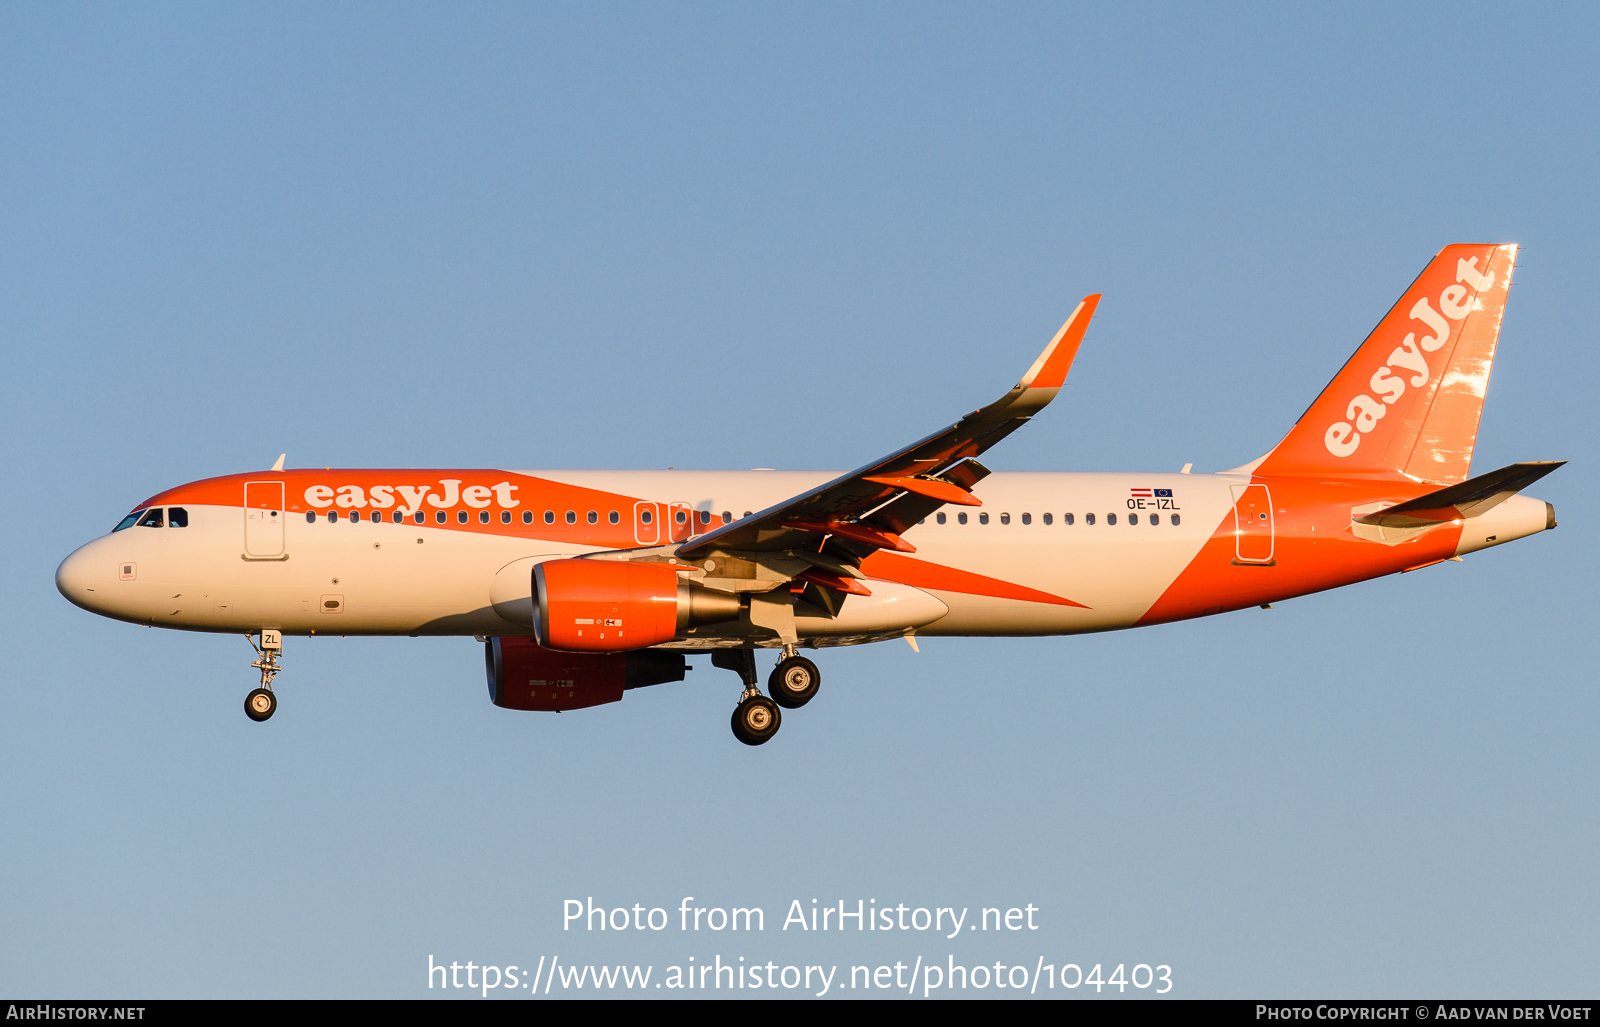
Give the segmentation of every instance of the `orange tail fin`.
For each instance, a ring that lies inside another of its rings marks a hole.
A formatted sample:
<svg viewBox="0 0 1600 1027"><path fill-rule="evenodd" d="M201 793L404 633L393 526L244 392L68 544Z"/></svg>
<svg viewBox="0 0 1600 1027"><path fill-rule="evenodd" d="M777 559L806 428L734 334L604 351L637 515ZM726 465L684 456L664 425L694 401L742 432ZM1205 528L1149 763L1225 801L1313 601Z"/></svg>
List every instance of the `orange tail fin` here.
<svg viewBox="0 0 1600 1027"><path fill-rule="evenodd" d="M1513 245L1460 244L1444 248L1412 284L1276 448L1255 468L1258 474L1333 474L1392 477L1402 475L1445 484L1467 480L1517 248Z"/></svg>

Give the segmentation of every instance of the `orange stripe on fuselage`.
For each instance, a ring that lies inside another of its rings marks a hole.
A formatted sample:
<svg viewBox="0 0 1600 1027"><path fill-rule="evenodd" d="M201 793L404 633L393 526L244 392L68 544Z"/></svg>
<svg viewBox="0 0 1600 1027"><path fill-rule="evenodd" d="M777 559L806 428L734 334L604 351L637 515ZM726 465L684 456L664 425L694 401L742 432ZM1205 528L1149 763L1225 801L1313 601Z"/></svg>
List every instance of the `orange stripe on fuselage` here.
<svg viewBox="0 0 1600 1027"><path fill-rule="evenodd" d="M923 589L978 595L1089 609L1086 605L1056 595L998 579L880 550L862 561L862 570L869 575Z"/></svg>
<svg viewBox="0 0 1600 1027"><path fill-rule="evenodd" d="M1253 477L1252 481L1269 487L1274 515L1274 559L1272 565L1237 563L1234 513L1231 507L1202 549L1134 626L1162 623L1250 607L1370 579L1448 558L1458 548L1462 527L1447 523L1393 546L1356 537L1351 529L1351 508L1380 500L1403 501L1433 490L1433 486L1409 481L1372 479L1340 481L1296 476Z"/></svg>
<svg viewBox="0 0 1600 1027"><path fill-rule="evenodd" d="M419 499L426 518L421 527L534 539L567 545L609 548L636 547L635 498L493 469L342 469L338 470L298 470L229 475L185 484L158 494L135 507L201 505L243 508L245 482L284 482L286 511L292 513L339 511L341 518L359 512L367 520L375 509L389 523L395 510L408 508L408 500L396 489L427 490ZM668 503L654 503L652 513L659 543L684 540L690 530L707 531L708 525L679 526L672 523ZM468 505L467 489L488 489L487 506ZM454 502L444 507L428 501L428 497L448 500L446 481L456 481ZM320 486L330 491L313 503L309 493ZM523 524L522 511L533 510L534 523ZM489 511L490 524L479 523L479 510ZM509 525L499 521L502 509L512 513ZM515 487L509 492L493 490L502 482ZM374 503L373 489L390 489ZM619 524L608 523L611 510L618 511ZM598 514L595 525L586 521L589 510ZM544 522L546 510L554 512L555 523ZM459 523L457 514L465 509L469 522ZM576 523L565 523L568 510L575 513ZM439 511L447 515L445 524L436 522ZM501 504L502 495L513 499L513 505ZM403 523L415 523L409 515Z"/></svg>

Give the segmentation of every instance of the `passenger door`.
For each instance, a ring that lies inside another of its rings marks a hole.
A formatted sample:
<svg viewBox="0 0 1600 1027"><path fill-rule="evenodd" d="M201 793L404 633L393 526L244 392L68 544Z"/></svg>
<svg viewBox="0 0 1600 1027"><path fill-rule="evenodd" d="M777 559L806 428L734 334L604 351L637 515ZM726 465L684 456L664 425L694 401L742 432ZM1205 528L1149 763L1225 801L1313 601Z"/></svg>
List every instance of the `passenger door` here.
<svg viewBox="0 0 1600 1027"><path fill-rule="evenodd" d="M1274 565L1275 540L1273 514L1270 493L1265 484L1233 485L1236 547L1235 564Z"/></svg>
<svg viewBox="0 0 1600 1027"><path fill-rule="evenodd" d="M246 558L275 559L283 556L285 545L284 482L245 482L244 489L245 529L245 554Z"/></svg>

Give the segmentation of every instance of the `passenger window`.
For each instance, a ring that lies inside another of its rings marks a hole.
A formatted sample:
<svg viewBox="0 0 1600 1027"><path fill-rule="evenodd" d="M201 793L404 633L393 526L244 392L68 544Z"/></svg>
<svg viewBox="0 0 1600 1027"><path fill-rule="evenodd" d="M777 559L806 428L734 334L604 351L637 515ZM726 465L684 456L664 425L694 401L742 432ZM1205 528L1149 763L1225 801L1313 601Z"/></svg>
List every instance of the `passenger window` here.
<svg viewBox="0 0 1600 1027"><path fill-rule="evenodd" d="M555 523L555 513L551 510L544 511L544 522L547 524L551 524Z"/></svg>
<svg viewBox="0 0 1600 1027"><path fill-rule="evenodd" d="M426 515L424 511L417 511L413 516L415 524L425 524Z"/></svg>
<svg viewBox="0 0 1600 1027"><path fill-rule="evenodd" d="M1051 525L1053 522L1053 515L1050 513L1046 513L1042 515L1042 521L1044 525Z"/></svg>
<svg viewBox="0 0 1600 1027"><path fill-rule="evenodd" d="M399 524L404 521L404 512L397 510L392 513L392 523Z"/></svg>
<svg viewBox="0 0 1600 1027"><path fill-rule="evenodd" d="M613 510L608 512L608 522L613 525L619 524L620 520L620 515L618 511Z"/></svg>
<svg viewBox="0 0 1600 1027"><path fill-rule="evenodd" d="M500 519L502 524L510 524L512 520L510 511L506 510L501 511Z"/></svg>
<svg viewBox="0 0 1600 1027"><path fill-rule="evenodd" d="M339 513L335 510L331 510L326 513L326 518L329 523L335 523L339 518Z"/></svg>
<svg viewBox="0 0 1600 1027"><path fill-rule="evenodd" d="M370 521L373 523L381 523L383 519L383 515L380 511L374 510L370 514Z"/></svg>
<svg viewBox="0 0 1600 1027"><path fill-rule="evenodd" d="M598 513L592 510L587 512L587 520L589 524L594 524L598 523Z"/></svg>
<svg viewBox="0 0 1600 1027"><path fill-rule="evenodd" d="M457 520L459 524L467 524L469 519L468 512L467 510L461 510L457 512Z"/></svg>
<svg viewBox="0 0 1600 1027"><path fill-rule="evenodd" d="M941 525L945 524L947 520L946 514L940 511L936 516L936 522Z"/></svg>
<svg viewBox="0 0 1600 1027"><path fill-rule="evenodd" d="M1180 515L1176 514L1172 514L1170 517L1170 523L1174 526L1180 525Z"/></svg>
<svg viewBox="0 0 1600 1027"><path fill-rule="evenodd" d="M317 519L317 513L313 510L308 510L306 514L306 519L308 523L315 523Z"/></svg>
<svg viewBox="0 0 1600 1027"><path fill-rule="evenodd" d="M745 511L742 515L742 517L748 517L752 515L752 511Z"/></svg>
<svg viewBox="0 0 1600 1027"><path fill-rule="evenodd" d="M963 525L968 523L968 515L964 512L960 512L957 516L958 523Z"/></svg>
<svg viewBox="0 0 1600 1027"><path fill-rule="evenodd" d="M1031 514L1026 512L1021 515L1021 520L1022 524L1027 525L1031 524Z"/></svg>
<svg viewBox="0 0 1600 1027"><path fill-rule="evenodd" d="M1160 517L1159 514L1151 514L1149 519L1152 525L1159 525L1160 521Z"/></svg>
<svg viewBox="0 0 1600 1027"><path fill-rule="evenodd" d="M447 514L443 511L438 511L435 516L436 523L442 525L447 523Z"/></svg>
<svg viewBox="0 0 1600 1027"><path fill-rule="evenodd" d="M1094 513L1087 513L1085 519L1086 525L1093 526L1096 522L1096 518ZM1069 519L1072 515L1068 515Z"/></svg>
<svg viewBox="0 0 1600 1027"><path fill-rule="evenodd" d="M569 524L576 524L576 515L575 511L568 510L565 515L565 521Z"/></svg>
<svg viewBox="0 0 1600 1027"><path fill-rule="evenodd" d="M125 517L112 529L113 533L119 531L123 530L136 524L141 512L136 510ZM308 515L314 520L315 513Z"/></svg>
<svg viewBox="0 0 1600 1027"><path fill-rule="evenodd" d="M644 524L651 524L653 520L653 515L651 510L647 508L640 511L640 521Z"/></svg>
<svg viewBox="0 0 1600 1027"><path fill-rule="evenodd" d="M526 510L523 512L522 519L524 524L532 524L534 519L532 510Z"/></svg>
<svg viewBox="0 0 1600 1027"><path fill-rule="evenodd" d="M1010 521L1010 516L1008 512L1004 512L1000 514L1000 523L1003 525L1009 525Z"/></svg>
<svg viewBox="0 0 1600 1027"><path fill-rule="evenodd" d="M156 527L156 528L163 527L164 523L163 509L159 508L152 508L145 513L137 522L137 526Z"/></svg>
<svg viewBox="0 0 1600 1027"><path fill-rule="evenodd" d="M674 512L674 519L676 523L682 525L687 523L687 513L681 509Z"/></svg>
<svg viewBox="0 0 1600 1027"><path fill-rule="evenodd" d="M1107 521L1108 525L1115 525L1117 522L1117 516L1114 512L1107 515Z"/></svg>
<svg viewBox="0 0 1600 1027"><path fill-rule="evenodd" d="M723 511L720 516L723 524L731 523L733 518L731 511Z"/></svg>
<svg viewBox="0 0 1600 1027"><path fill-rule="evenodd" d="M479 511L479 520L480 524L486 524L490 523L490 516L489 511L485 510Z"/></svg>
<svg viewBox="0 0 1600 1027"><path fill-rule="evenodd" d="M978 515L979 524L986 525L989 523L989 514L985 512Z"/></svg>
<svg viewBox="0 0 1600 1027"><path fill-rule="evenodd" d="M168 508L168 526L178 528L188 527L188 518L186 508Z"/></svg>
<svg viewBox="0 0 1600 1027"><path fill-rule="evenodd" d="M1130 513L1129 516L1129 521L1130 525L1138 525L1138 513Z"/></svg>

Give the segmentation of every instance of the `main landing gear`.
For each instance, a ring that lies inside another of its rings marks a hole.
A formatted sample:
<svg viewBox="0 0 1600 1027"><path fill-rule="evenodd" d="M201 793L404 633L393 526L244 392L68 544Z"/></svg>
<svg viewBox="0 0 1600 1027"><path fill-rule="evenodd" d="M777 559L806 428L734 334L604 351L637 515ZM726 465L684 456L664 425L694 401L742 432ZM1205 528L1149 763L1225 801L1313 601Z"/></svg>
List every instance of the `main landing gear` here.
<svg viewBox="0 0 1600 1027"><path fill-rule="evenodd" d="M736 739L748 745L760 745L771 739L781 726L782 716L779 708L798 709L814 697L820 684L820 672L813 662L797 654L793 646L784 646L784 656L772 673L768 682L772 697L763 696L756 687L757 675L753 649L719 649L712 653L713 666L734 671L740 675L743 688L740 700L731 717L731 727Z"/></svg>
<svg viewBox="0 0 1600 1027"><path fill-rule="evenodd" d="M279 659L282 649L281 631L265 628L261 632L261 642L258 647L252 636L246 635L247 639L258 654L258 659L250 665L261 671L261 685L247 695L244 706L247 715L252 721L262 722L270 718L276 710L278 704L272 688L272 681L281 669Z"/></svg>
<svg viewBox="0 0 1600 1027"><path fill-rule="evenodd" d="M788 652L775 668L769 677L768 684L773 700L779 705L788 709L797 709L803 706L815 696L820 684L820 672L815 664L807 658Z"/></svg>

